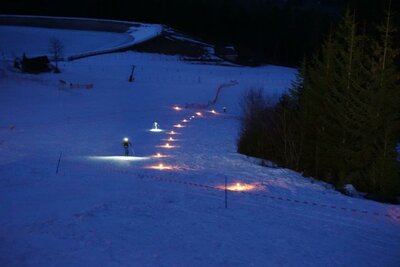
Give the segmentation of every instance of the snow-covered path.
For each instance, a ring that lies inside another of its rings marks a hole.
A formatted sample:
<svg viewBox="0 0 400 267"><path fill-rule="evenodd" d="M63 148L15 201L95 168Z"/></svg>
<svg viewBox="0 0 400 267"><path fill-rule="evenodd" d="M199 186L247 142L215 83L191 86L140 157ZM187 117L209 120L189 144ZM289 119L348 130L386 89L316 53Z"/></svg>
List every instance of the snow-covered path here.
<svg viewBox="0 0 400 267"><path fill-rule="evenodd" d="M261 167L252 160L236 153L235 144L238 132L240 108L238 102L241 94L250 87L261 87L273 97L288 88L295 70L279 67L248 68L194 65L180 62L176 57L128 52L94 57L64 64L62 74L23 75L9 71L3 63L0 84L0 266L394 266L400 266L400 207L342 196L324 183L305 178L291 170ZM204 104L214 97L218 84L237 79L238 85L224 90L215 108L220 114L215 115L204 110L201 118L195 109L176 111L172 107L189 103ZM121 140L125 135L131 139L137 156L145 159L136 161L115 160L108 157L122 155ZM228 193L228 209L224 208L224 191L215 188L223 185L226 176L230 184L253 185L255 190ZM95 84L92 90L59 88L59 79L75 84ZM170 129L181 134L171 136L178 140L169 144L180 146L172 149L157 147L168 142ZM159 164L177 166L177 170L151 170L144 167ZM127 81L132 63L137 65L134 84ZM149 132L155 120L165 131L158 133ZM163 159L151 158L157 152L171 156ZM173 128L178 122L188 127ZM56 170L61 151L62 155L57 175ZM224 105L228 112L221 112Z"/></svg>

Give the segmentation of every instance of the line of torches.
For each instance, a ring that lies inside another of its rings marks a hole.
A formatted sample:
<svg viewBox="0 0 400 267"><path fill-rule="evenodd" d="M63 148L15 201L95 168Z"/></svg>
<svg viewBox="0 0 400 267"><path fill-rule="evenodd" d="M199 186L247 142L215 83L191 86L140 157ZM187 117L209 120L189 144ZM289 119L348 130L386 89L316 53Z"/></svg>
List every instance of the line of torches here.
<svg viewBox="0 0 400 267"><path fill-rule="evenodd" d="M249 184L237 182L227 185L225 189L224 185L217 186L216 188L224 190L235 191L250 191L256 189L257 186L253 184ZM172 136L181 134L173 130L171 130L166 132L167 135L171 135L166 139L162 139L167 142L163 145L156 146L160 148L170 149L180 147L178 146L169 144L178 141L178 139L172 137ZM163 163L158 164L144 167L147 169L160 170L179 170L178 166L167 165ZM179 123L173 125L174 128L183 128L187 127L182 123L187 123L193 119L197 117L202 117L204 116L202 112L196 112L195 115L190 116L188 119L184 119ZM161 154L162 153L157 153L151 157L158 159L171 157L172 156ZM176 111L184 110L179 106L175 106L172 108ZM214 110L208 112L215 115L220 114Z"/></svg>
<svg viewBox="0 0 400 267"><path fill-rule="evenodd" d="M161 163L157 165L146 166L145 168L149 169L164 170L174 170L178 168L173 166L162 164L164 163ZM170 149L179 147L180 146L174 145L172 145L169 143L178 141L178 139L176 139L171 136L167 139L162 139L167 142L166 143L162 145L156 146L160 148ZM184 123L188 123L191 120L197 117L203 117L203 113L201 112L197 112L193 115L187 119L184 119L180 122ZM156 159L171 157L168 155L164 155L160 153L156 153L156 154L151 157L154 158L158 158ZM179 123L173 125L174 128L183 128L187 127L183 124ZM177 135L181 134L176 132L172 130L167 132L166 133L166 134L171 135ZM178 106L175 106L172 108L176 111L181 111L184 109ZM211 110L210 113L214 114L218 114L215 110Z"/></svg>

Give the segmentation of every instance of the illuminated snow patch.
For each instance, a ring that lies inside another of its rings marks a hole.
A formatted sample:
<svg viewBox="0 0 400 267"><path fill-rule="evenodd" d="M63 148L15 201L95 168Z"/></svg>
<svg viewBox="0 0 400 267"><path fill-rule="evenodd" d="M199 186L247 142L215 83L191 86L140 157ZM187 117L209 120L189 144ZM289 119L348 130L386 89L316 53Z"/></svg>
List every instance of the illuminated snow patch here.
<svg viewBox="0 0 400 267"><path fill-rule="evenodd" d="M163 132L163 130L161 129L153 129L155 128L151 129L148 131L155 132Z"/></svg>
<svg viewBox="0 0 400 267"><path fill-rule="evenodd" d="M257 187L257 186L253 184L249 184L237 182L232 184L227 185L227 190L232 191L252 191L256 189ZM225 186L223 185L219 185L221 186L217 186L218 189L225 190Z"/></svg>
<svg viewBox="0 0 400 267"><path fill-rule="evenodd" d="M92 157L87 157L92 160L105 161L142 161L150 159L149 157L145 157L129 156L90 156Z"/></svg>
<svg viewBox="0 0 400 267"><path fill-rule="evenodd" d="M172 156L166 155L164 155L160 153L156 153L156 154L151 157L154 158L167 158Z"/></svg>
<svg viewBox="0 0 400 267"><path fill-rule="evenodd" d="M186 127L180 124L175 124L174 127L177 128L183 128Z"/></svg>
<svg viewBox="0 0 400 267"><path fill-rule="evenodd" d="M175 142L179 140L177 139L175 139L171 137L167 138L169 139L162 139L165 141L171 142Z"/></svg>
<svg viewBox="0 0 400 267"><path fill-rule="evenodd" d="M147 166L143 167L146 169L161 170L178 170L179 168L175 166L170 165L166 165L161 163L160 164Z"/></svg>
<svg viewBox="0 0 400 267"><path fill-rule="evenodd" d="M158 147L163 148L172 149L170 148L175 148L178 146L169 145L171 144L167 143L166 144L158 146Z"/></svg>
<svg viewBox="0 0 400 267"><path fill-rule="evenodd" d="M171 135L178 135L181 133L176 132L172 130L172 131L167 132L166 134Z"/></svg>

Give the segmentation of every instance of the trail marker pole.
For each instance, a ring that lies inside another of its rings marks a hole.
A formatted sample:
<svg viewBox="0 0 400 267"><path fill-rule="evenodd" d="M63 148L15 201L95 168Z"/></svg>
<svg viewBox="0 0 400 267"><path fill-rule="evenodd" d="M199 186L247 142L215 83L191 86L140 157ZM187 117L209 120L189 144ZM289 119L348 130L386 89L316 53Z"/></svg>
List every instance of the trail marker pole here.
<svg viewBox="0 0 400 267"><path fill-rule="evenodd" d="M132 65L132 68L131 73L128 80L129 82L133 82L134 79L133 74L136 66L134 65Z"/></svg>
<svg viewBox="0 0 400 267"><path fill-rule="evenodd" d="M57 166L56 170L56 174L58 174L60 164L62 155L62 152L60 152L60 154Z"/></svg>
<svg viewBox="0 0 400 267"><path fill-rule="evenodd" d="M227 205L227 192L228 194L227 189L227 176L225 176L225 208L229 207Z"/></svg>

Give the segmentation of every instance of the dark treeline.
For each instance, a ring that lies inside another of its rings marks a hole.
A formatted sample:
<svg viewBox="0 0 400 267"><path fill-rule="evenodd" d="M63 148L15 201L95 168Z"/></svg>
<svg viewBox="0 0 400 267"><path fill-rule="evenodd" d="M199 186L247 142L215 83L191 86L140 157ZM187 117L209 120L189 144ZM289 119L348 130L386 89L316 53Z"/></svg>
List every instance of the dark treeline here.
<svg viewBox="0 0 400 267"><path fill-rule="evenodd" d="M265 63L271 63L283 65L298 65L305 56L311 55L339 18L343 8L348 6L357 7L357 16L364 21L376 21L378 12L383 9L382 0L327 0L323 1L311 0L167 0L70 0L66 1L42 0L3 0L0 7L0 13L6 13L103 18L159 23L168 25L218 45L234 45L238 51L240 57L244 62Z"/></svg>
<svg viewBox="0 0 400 267"><path fill-rule="evenodd" d="M344 185L351 184L361 191L369 193L369 197L384 201L396 201L396 197L400 192L400 163L397 159L396 146L400 140L400 72L394 61L400 52L394 38L393 13L388 12L386 16L382 15L381 23L376 25L374 33L366 33L364 24L356 21L354 12L348 11L336 29L325 40L319 51L303 63L297 78L289 92L282 97L276 106L271 106L259 90L250 91L243 100L244 114L241 133L238 143L239 152L268 159L282 165L334 184L341 191Z"/></svg>

